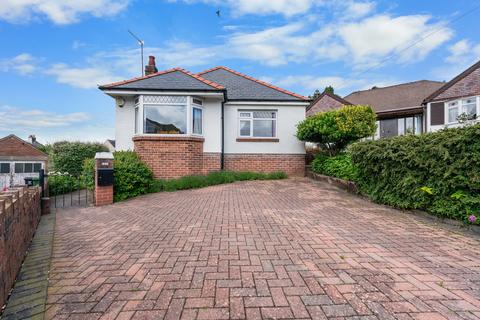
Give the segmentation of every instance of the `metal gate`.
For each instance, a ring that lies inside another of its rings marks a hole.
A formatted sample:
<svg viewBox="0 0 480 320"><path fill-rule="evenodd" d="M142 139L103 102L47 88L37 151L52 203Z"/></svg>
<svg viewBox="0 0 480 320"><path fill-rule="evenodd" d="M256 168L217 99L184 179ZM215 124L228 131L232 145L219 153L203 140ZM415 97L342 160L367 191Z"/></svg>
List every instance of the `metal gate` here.
<svg viewBox="0 0 480 320"><path fill-rule="evenodd" d="M44 170L41 170L39 176L39 185L44 186L43 197L50 197L50 206L54 208L85 207L93 205L94 192L84 177L81 176L77 177L72 175L59 173L53 173L45 174Z"/></svg>

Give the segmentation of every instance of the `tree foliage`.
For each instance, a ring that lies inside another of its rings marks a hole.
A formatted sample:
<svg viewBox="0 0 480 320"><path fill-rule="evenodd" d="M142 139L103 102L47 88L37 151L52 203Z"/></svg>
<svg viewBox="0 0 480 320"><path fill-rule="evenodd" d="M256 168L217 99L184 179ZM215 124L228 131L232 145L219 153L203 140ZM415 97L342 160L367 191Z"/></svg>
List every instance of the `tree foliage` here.
<svg viewBox="0 0 480 320"><path fill-rule="evenodd" d="M334 88L330 85L326 87L325 86L324 92L332 94L334 94Z"/></svg>
<svg viewBox="0 0 480 320"><path fill-rule="evenodd" d="M302 141L311 142L319 144L322 149L327 151L331 155L336 154L344 149L348 145L363 138L371 136L375 133L376 127L376 116L370 106L345 106L339 109L318 113L304 120L297 125L297 137Z"/></svg>

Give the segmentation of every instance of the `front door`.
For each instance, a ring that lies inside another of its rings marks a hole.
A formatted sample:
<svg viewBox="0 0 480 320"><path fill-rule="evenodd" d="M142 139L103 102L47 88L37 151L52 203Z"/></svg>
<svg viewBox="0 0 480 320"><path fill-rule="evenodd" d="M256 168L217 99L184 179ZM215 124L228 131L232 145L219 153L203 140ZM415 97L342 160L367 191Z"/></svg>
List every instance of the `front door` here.
<svg viewBox="0 0 480 320"><path fill-rule="evenodd" d="M380 136L381 138L388 137L397 136L398 134L398 123L397 119L387 119L385 120L380 120Z"/></svg>

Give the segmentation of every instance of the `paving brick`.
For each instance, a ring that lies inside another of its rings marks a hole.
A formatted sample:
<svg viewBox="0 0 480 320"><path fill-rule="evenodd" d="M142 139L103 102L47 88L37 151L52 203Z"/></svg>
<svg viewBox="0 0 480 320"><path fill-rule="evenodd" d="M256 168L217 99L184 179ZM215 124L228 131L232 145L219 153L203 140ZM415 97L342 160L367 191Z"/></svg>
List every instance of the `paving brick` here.
<svg viewBox="0 0 480 320"><path fill-rule="evenodd" d="M251 181L180 192L151 194L105 207L65 209L58 211L45 319L65 319L72 315L78 318L155 319L293 319L343 319L354 320L387 319L470 319L479 318L480 266L479 237L450 230L430 221L374 204L326 185L303 179L290 179L279 181ZM35 287L28 289L26 281L19 299L35 298Z"/></svg>

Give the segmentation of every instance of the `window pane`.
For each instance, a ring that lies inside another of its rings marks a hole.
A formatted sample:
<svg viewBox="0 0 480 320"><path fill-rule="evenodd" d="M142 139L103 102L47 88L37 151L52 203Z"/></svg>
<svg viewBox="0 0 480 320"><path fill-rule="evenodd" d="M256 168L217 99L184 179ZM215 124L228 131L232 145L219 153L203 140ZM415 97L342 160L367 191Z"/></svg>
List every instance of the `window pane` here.
<svg viewBox="0 0 480 320"><path fill-rule="evenodd" d="M448 111L448 120L450 123L453 122L457 122L458 115L458 107L453 107L455 108L449 108Z"/></svg>
<svg viewBox="0 0 480 320"><path fill-rule="evenodd" d="M39 172L41 169L41 164L39 163L35 163L34 166L34 172Z"/></svg>
<svg viewBox="0 0 480 320"><path fill-rule="evenodd" d="M0 173L10 173L10 164L8 163L0 163Z"/></svg>
<svg viewBox="0 0 480 320"><path fill-rule="evenodd" d="M415 134L421 134L423 131L423 117L420 115L415 117Z"/></svg>
<svg viewBox="0 0 480 320"><path fill-rule="evenodd" d="M240 136L250 136L250 126L251 122L247 120L241 120L240 123Z"/></svg>
<svg viewBox="0 0 480 320"><path fill-rule="evenodd" d="M466 99L462 101L463 108L465 113L469 116L469 119L473 118L474 114L475 116L477 112L476 107L476 99Z"/></svg>
<svg viewBox="0 0 480 320"><path fill-rule="evenodd" d="M399 118L398 121L398 135L404 135L405 133L405 118Z"/></svg>
<svg viewBox="0 0 480 320"><path fill-rule="evenodd" d="M414 132L413 117L409 117L405 119L406 124L405 133L408 134L413 134Z"/></svg>
<svg viewBox="0 0 480 320"><path fill-rule="evenodd" d="M33 164L31 163L25 163L24 166L24 172L27 173L32 173L33 171Z"/></svg>
<svg viewBox="0 0 480 320"><path fill-rule="evenodd" d="M186 134L186 106L174 106L167 105L163 106L144 106L145 118L145 124L144 122L145 133L156 134Z"/></svg>
<svg viewBox="0 0 480 320"><path fill-rule="evenodd" d="M138 120L139 108L135 108L135 118L134 116L135 120L134 118L135 124L135 131L133 132L138 133Z"/></svg>
<svg viewBox="0 0 480 320"><path fill-rule="evenodd" d="M202 109L197 108L193 108L193 133L196 134L202 134Z"/></svg>
<svg viewBox="0 0 480 320"><path fill-rule="evenodd" d="M256 137L275 137L275 123L277 123L273 120L254 120L253 123L253 136Z"/></svg>
<svg viewBox="0 0 480 320"><path fill-rule="evenodd" d="M276 118L276 111L256 111L254 112L253 113L253 118Z"/></svg>
<svg viewBox="0 0 480 320"><path fill-rule="evenodd" d="M22 163L15 163L15 173L23 173L24 171L24 164Z"/></svg>

